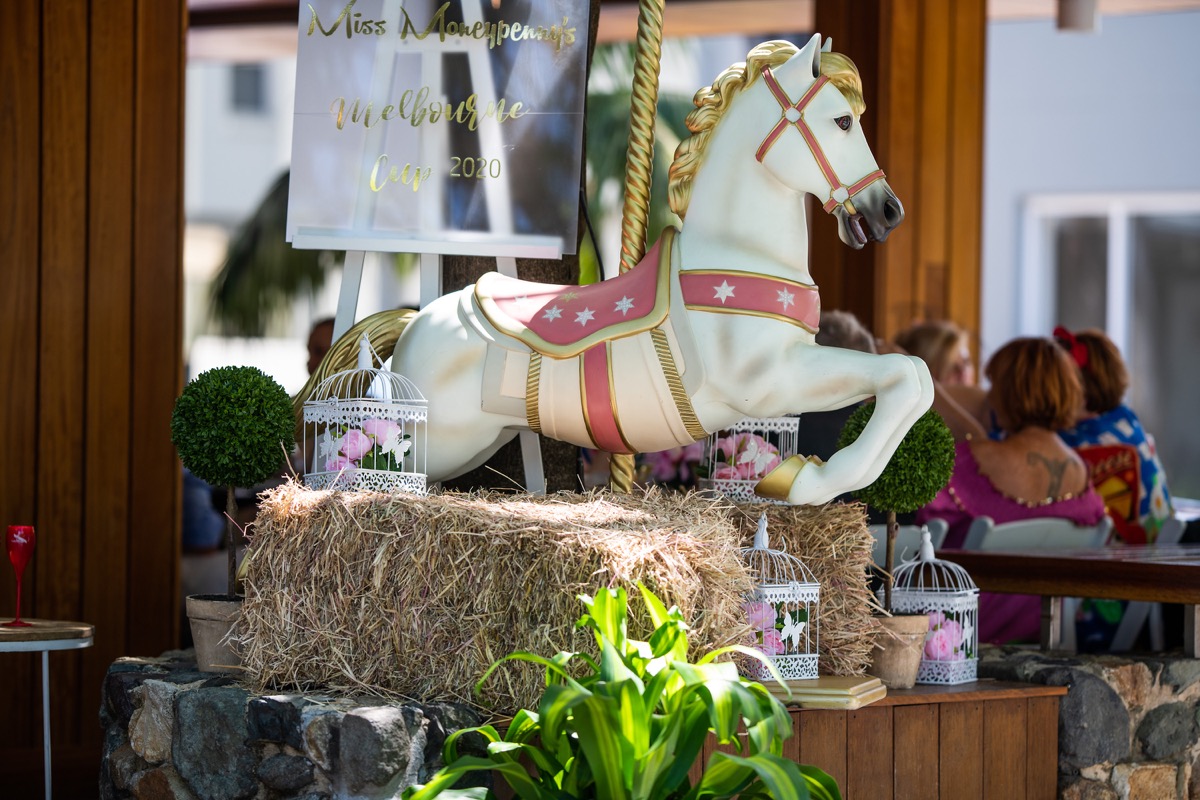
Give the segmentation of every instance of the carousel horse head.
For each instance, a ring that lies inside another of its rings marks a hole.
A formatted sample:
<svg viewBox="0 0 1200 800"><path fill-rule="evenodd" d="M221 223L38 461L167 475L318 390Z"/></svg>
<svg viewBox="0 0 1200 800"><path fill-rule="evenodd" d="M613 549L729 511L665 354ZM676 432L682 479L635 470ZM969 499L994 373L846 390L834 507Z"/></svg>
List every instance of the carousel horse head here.
<svg viewBox="0 0 1200 800"><path fill-rule="evenodd" d="M754 143L753 160L767 173L791 191L815 195L825 211L838 218L840 239L854 249L861 249L870 240L883 242L904 217L903 206L889 186L866 141L859 119L865 110L860 76L851 59L831 51L832 40L827 39L823 48L818 33L802 49L784 40L760 43L747 55L747 60L724 71L712 85L699 91L693 101L697 107L686 120L693 135L681 145L672 168L671 206L682 218L690 198L690 177L698 170L712 135L739 135ZM720 132L717 123L725 116L741 120L737 125L727 123ZM736 113L724 113L736 105Z"/></svg>

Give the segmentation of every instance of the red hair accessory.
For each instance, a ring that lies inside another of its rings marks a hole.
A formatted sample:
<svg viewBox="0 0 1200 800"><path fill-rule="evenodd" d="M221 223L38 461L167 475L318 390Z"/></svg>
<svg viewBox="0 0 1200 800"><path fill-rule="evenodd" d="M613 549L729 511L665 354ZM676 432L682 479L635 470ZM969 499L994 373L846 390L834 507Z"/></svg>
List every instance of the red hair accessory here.
<svg viewBox="0 0 1200 800"><path fill-rule="evenodd" d="M1076 336L1063 326L1059 326L1054 329L1053 336L1070 354L1080 368L1086 367L1088 360L1088 351L1085 345L1077 340Z"/></svg>

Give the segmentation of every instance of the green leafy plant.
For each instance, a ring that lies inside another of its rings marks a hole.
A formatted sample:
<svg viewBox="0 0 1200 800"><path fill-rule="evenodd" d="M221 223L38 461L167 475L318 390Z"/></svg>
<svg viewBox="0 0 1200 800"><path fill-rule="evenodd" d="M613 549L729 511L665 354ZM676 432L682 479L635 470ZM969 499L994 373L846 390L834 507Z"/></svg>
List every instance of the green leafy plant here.
<svg viewBox="0 0 1200 800"><path fill-rule="evenodd" d="M895 544L899 529L896 514L914 511L930 502L951 478L955 459L955 447L953 435L939 414L931 409L918 419L902 440L889 462L875 482L854 492L855 497L869 506L887 512L887 536L884 610L890 613L892 609L892 578ZM839 448L847 446L857 440L872 415L875 406L874 402L863 404L848 418L839 436Z"/></svg>
<svg viewBox="0 0 1200 800"><path fill-rule="evenodd" d="M294 443L294 420L291 400L282 386L260 370L245 365L209 369L189 383L176 401L171 420L172 440L184 465L195 475L211 484L227 487L226 541L228 561L228 596L236 596L236 550L234 538L234 519L236 512L235 488L252 486L279 472Z"/></svg>
<svg viewBox="0 0 1200 800"><path fill-rule="evenodd" d="M600 657L577 652L561 652L550 658L519 651L493 664L478 684L476 691L503 662L515 659L544 666L547 686L536 711L519 710L503 735L491 724L452 733L445 743L446 766L425 785L406 790L404 800L431 800L439 795L476 800L492 797L490 790L450 788L470 772L491 771L503 778L520 800L565 800L569 798L599 798L606 800L696 800L733 797L754 798L841 800L836 782L823 771L782 758L782 743L793 731L787 708L760 684L740 679L735 663L713 659L734 650L770 664L757 650L737 645L715 650L694 663L688 662L688 627L677 607L668 610L653 593L638 585L655 630L647 642L627 637L627 598L623 589L602 590L594 597L580 596L587 610L577 625L593 630ZM712 752L701 779L693 786L688 775L711 731L719 743L733 746L735 753ZM458 742L468 734L480 734L486 742L486 757L459 753Z"/></svg>

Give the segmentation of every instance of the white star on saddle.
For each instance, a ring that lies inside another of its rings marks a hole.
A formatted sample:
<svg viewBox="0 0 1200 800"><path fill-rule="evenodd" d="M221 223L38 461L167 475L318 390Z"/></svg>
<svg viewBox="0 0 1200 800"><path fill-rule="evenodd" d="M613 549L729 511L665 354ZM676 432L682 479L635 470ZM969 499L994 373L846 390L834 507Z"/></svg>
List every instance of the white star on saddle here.
<svg viewBox="0 0 1200 800"><path fill-rule="evenodd" d="M328 428L327 428L318 441L318 463L323 464L327 461L337 457L339 450L339 442L336 442Z"/></svg>
<svg viewBox="0 0 1200 800"><path fill-rule="evenodd" d="M594 313L590 309L585 307L584 310L576 314L576 322L584 326L594 318Z"/></svg>
<svg viewBox="0 0 1200 800"><path fill-rule="evenodd" d="M634 305L634 301L630 298L624 295L615 305L614 311L620 311L624 317L629 310L633 309Z"/></svg>
<svg viewBox="0 0 1200 800"><path fill-rule="evenodd" d="M543 316L544 319L553 322L562 316L562 310L556 305L546 310Z"/></svg>
<svg viewBox="0 0 1200 800"><path fill-rule="evenodd" d="M778 301L782 304L785 311L786 311L789 305L794 304L794 299L795 295L785 289L780 289L778 292Z"/></svg>
<svg viewBox="0 0 1200 800"><path fill-rule="evenodd" d="M729 285L727 281L723 281L721 285L713 287L715 291L714 299L718 299L724 304L728 298L734 296L735 286Z"/></svg>

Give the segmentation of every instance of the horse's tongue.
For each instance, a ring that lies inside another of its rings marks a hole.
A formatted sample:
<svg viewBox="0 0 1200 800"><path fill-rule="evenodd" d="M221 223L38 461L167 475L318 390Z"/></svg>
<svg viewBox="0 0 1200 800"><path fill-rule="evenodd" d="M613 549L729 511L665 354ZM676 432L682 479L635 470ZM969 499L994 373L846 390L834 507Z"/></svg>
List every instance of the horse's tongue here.
<svg viewBox="0 0 1200 800"><path fill-rule="evenodd" d="M855 214L849 217L848 222L852 232L857 241L864 244L869 240L862 226L862 215Z"/></svg>

